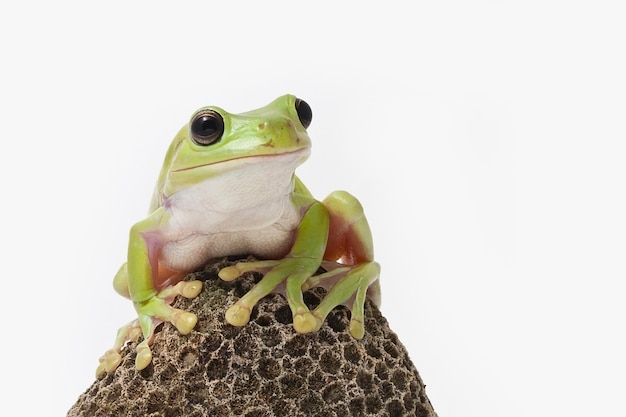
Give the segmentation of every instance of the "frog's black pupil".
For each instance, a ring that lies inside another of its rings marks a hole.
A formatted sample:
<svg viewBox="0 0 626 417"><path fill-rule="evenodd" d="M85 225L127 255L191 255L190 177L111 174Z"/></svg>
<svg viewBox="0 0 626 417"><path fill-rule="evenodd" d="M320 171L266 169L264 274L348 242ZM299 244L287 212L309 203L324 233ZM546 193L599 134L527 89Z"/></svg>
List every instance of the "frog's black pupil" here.
<svg viewBox="0 0 626 417"><path fill-rule="evenodd" d="M295 105L298 116L301 123L305 129L309 127L311 123L312 119L312 110L310 106L303 100L297 98Z"/></svg>
<svg viewBox="0 0 626 417"><path fill-rule="evenodd" d="M216 111L208 111L195 116L191 123L190 129L192 140L197 144L203 146L207 146L219 141L224 131L224 126L222 117Z"/></svg>
<svg viewBox="0 0 626 417"><path fill-rule="evenodd" d="M193 130L197 135L202 136L209 136L215 133L218 129L218 124L215 118L208 115L204 115L196 120L196 125Z"/></svg>

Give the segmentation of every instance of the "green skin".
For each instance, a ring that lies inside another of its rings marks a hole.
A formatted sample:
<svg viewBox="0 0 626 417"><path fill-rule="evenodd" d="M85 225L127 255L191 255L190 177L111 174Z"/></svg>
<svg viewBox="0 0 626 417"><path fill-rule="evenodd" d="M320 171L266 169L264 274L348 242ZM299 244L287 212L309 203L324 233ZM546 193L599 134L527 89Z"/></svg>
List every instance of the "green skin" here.
<svg viewBox="0 0 626 417"><path fill-rule="evenodd" d="M194 298L201 292L201 281L181 281L186 274L201 267L214 257L238 254L251 254L265 260L239 263L219 271L220 279L231 281L251 270L265 274L258 284L226 311L225 320L233 326L243 326L248 323L252 309L260 299L273 292L279 292L286 297L292 312L295 332L304 333L318 331L330 310L339 305L346 305L351 311L350 333L357 339L364 337L363 310L366 296L380 305L379 265L373 261L373 247L371 233L360 203L345 191L336 191L320 202L315 199L294 173L295 169L309 157L311 142L306 131L310 120L310 114L301 121L298 98L286 94L263 108L240 114L231 114L217 107L206 107L197 111L174 139L168 151L147 217L134 225L130 231L127 262L121 267L114 279L114 289L134 303L138 318L120 329L113 347L101 358L96 375L114 371L121 362L121 348L129 341L144 338L137 346L136 369L144 369L151 361L155 327L164 322L170 322L183 334L191 333L197 321L196 314L171 307L175 296ZM191 123L207 111L220 115L224 130L214 144L199 144L194 138ZM310 311L303 301L303 292L314 286L324 287L329 291L318 307ZM314 276L321 265L327 272Z"/></svg>

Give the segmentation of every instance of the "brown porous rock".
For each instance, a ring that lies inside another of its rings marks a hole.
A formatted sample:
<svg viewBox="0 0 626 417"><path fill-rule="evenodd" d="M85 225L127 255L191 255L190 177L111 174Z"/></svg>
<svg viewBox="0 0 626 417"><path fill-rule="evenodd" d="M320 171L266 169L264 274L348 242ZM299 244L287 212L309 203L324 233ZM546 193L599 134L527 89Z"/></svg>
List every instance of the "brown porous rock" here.
<svg viewBox="0 0 626 417"><path fill-rule="evenodd" d="M282 295L273 294L262 299L254 309L249 323L242 327L233 327L224 321L225 310L250 289L260 278L260 274L249 273L228 284L217 277L219 269L236 262L235 258L215 260L202 271L191 274L186 278L203 280L203 291L192 301L179 297L173 305L198 314L198 322L193 333L183 336L170 324L163 325L153 342L153 361L145 370L137 371L134 366L136 343L129 343L122 351L123 361L117 370L100 377L78 399L69 411L68 417L229 417L234 416L257 417L297 417L302 416L341 417L345 416L436 417L421 379L406 350L377 308L368 299L365 310L365 337L357 341L348 334L349 310L341 306L333 310L319 331L311 334L297 334L293 329L291 311ZM310 308L314 308L325 293L321 288L305 292L305 301Z"/></svg>

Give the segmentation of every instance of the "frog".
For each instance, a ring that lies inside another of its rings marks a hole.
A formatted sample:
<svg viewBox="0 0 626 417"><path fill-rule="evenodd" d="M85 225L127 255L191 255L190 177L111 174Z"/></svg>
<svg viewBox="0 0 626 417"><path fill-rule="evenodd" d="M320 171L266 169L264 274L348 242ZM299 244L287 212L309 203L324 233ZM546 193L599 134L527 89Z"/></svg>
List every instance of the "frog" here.
<svg viewBox="0 0 626 417"><path fill-rule="evenodd" d="M115 291L132 302L138 317L119 329L113 346L99 360L96 376L115 371L122 361L121 351L128 342L137 341L135 363L136 370L145 369L152 361L152 350L158 325L169 322L183 335L191 334L198 321L197 314L172 307L177 296L194 299L203 288L202 281L185 278L189 273L200 269L212 259L240 254L253 255L255 260L241 260L219 270L218 277L225 282L233 281L249 272L261 273L262 277L248 292L227 308L224 319L230 325L240 327L246 325L256 304L271 293L279 293L286 299L292 314L294 332L304 334L318 331L333 308L344 305L350 310L348 332L358 341L365 336L364 306L367 298L380 307L380 265L374 261L372 233L362 206L355 196L345 191L335 191L318 201L294 172L311 154L311 140L307 131L312 121L312 109L307 102L289 93L258 109L238 114L228 112L216 105L199 108L178 132L168 148L146 217L130 227L127 257L112 281ZM304 301L304 291L320 286L326 290L319 304L310 310Z"/></svg>

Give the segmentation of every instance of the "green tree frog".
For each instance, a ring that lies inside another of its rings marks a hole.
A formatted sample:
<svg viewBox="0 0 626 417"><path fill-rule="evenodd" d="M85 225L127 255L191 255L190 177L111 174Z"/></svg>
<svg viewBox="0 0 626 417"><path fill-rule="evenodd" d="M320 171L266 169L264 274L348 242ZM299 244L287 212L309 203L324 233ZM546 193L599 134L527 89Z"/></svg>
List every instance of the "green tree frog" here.
<svg viewBox="0 0 626 417"><path fill-rule="evenodd" d="M266 295L277 291L285 296L293 314L293 328L300 333L318 331L330 310L339 305L346 305L351 311L349 331L357 340L364 336L364 304L367 297L380 304L379 266L373 259L372 236L360 202L346 191L335 191L322 201L316 200L293 171L309 157L311 144L307 131L312 119L312 111L307 102L286 94L264 107L240 114L231 114L218 107L204 107L195 112L188 123L180 130L168 149L147 217L130 228L127 259L114 278L114 289L133 303L139 317L119 330L113 347L100 358L97 375L115 370L121 361L121 349L128 341L143 338L136 348L136 369L144 369L152 360L151 348L157 326L165 321L171 323L183 334L191 333L198 319L194 313L173 308L171 304L177 295L190 298L198 296L202 286L201 281L182 281L185 275L203 266L212 258L229 255L252 254L261 261L243 262L222 269L218 274L221 279L230 282L249 270L265 274L259 283L226 311L225 320L233 326L246 326L254 305ZM303 290L320 285L328 290L320 304L312 312L303 302ZM320 266L327 271L315 276Z"/></svg>

